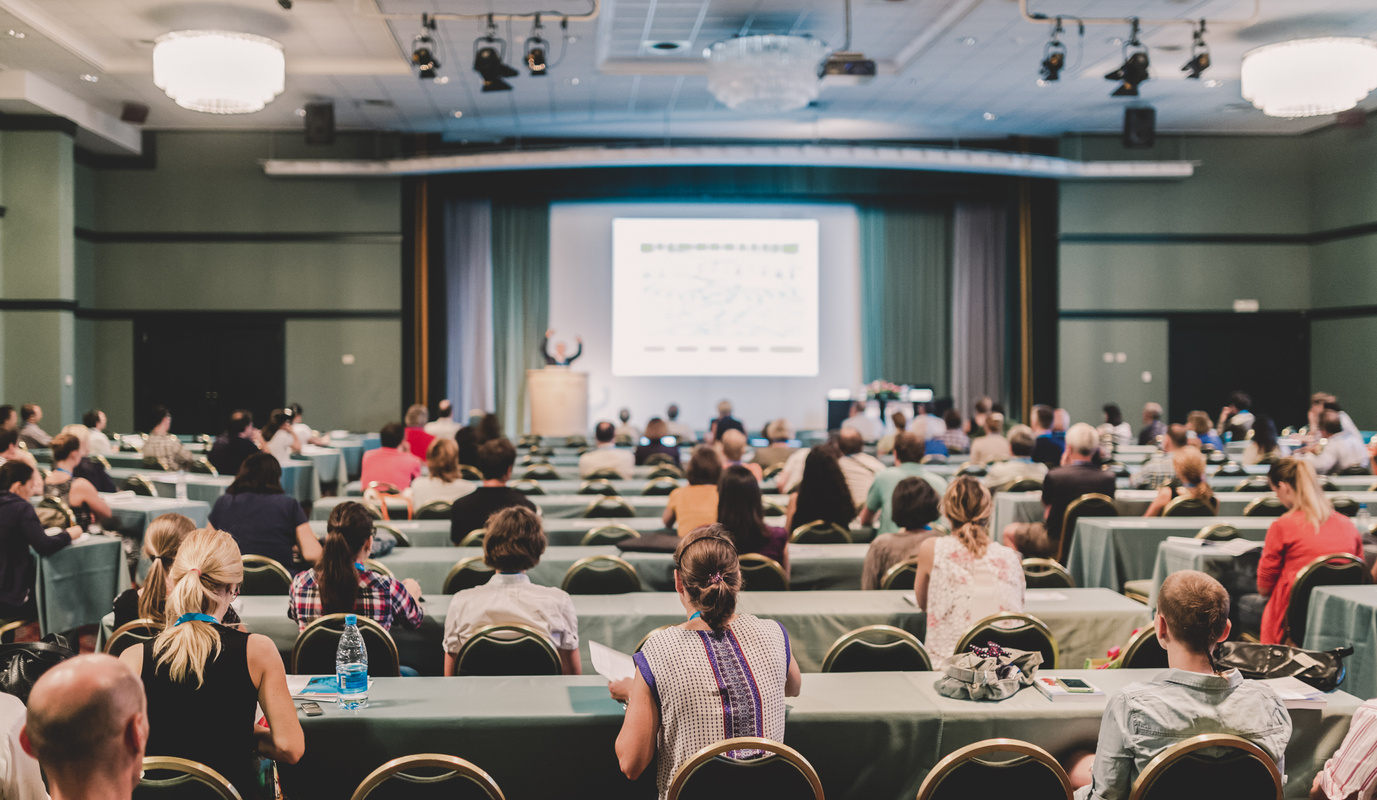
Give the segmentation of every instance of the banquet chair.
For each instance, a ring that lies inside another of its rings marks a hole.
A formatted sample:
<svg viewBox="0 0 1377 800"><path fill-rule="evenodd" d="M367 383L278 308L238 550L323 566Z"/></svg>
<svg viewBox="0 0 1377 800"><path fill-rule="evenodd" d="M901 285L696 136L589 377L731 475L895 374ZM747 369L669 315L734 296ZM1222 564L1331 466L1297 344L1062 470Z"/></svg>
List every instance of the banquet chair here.
<svg viewBox="0 0 1377 800"><path fill-rule="evenodd" d="M614 439L614 446L621 448L629 448L635 445L633 437L627 434L619 434Z"/></svg>
<svg viewBox="0 0 1377 800"><path fill-rule="evenodd" d="M405 756L388 761L368 775L352 794L351 800L482 800L504 800L504 794L492 777L469 761L450 755L428 753Z"/></svg>
<svg viewBox="0 0 1377 800"><path fill-rule="evenodd" d="M449 520L451 517L451 503L441 500L436 500L425 504L414 512L413 518L419 520Z"/></svg>
<svg viewBox="0 0 1377 800"><path fill-rule="evenodd" d="M880 590L900 590L913 591L916 579L918 558L915 556L899 562L890 567L883 575L880 582Z"/></svg>
<svg viewBox="0 0 1377 800"><path fill-rule="evenodd" d="M775 463L764 469L762 476L762 480L768 481L774 478L783 470L784 464L782 463Z"/></svg>
<svg viewBox="0 0 1377 800"><path fill-rule="evenodd" d="M382 575L392 580L396 580L396 576L391 569L382 562L376 559L366 557L363 561L359 562L364 568L377 574Z"/></svg>
<svg viewBox="0 0 1377 800"><path fill-rule="evenodd" d="M1122 650L1116 667L1123 669L1165 669L1169 666L1165 649L1161 647L1154 623L1148 623L1134 634Z"/></svg>
<svg viewBox="0 0 1377 800"><path fill-rule="evenodd" d="M827 651L821 668L821 672L931 671L933 667L931 658L918 638L908 631L889 625L876 624L862 627L844 634Z"/></svg>
<svg viewBox="0 0 1377 800"><path fill-rule="evenodd" d="M740 737L721 741L702 749L686 762L673 777L666 794L667 800L742 800L767 797L773 800L823 800L824 794L820 779L811 764L797 751L785 744L761 738ZM752 755L746 758L732 756L743 751Z"/></svg>
<svg viewBox="0 0 1377 800"><path fill-rule="evenodd" d="M783 517L787 515L787 509L779 503L767 497L762 498L762 508L765 516L772 516Z"/></svg>
<svg viewBox="0 0 1377 800"><path fill-rule="evenodd" d="M652 480L660 478L666 478L683 479L684 475L682 470L678 467L672 464L665 464L655 468L648 474L648 478Z"/></svg>
<svg viewBox="0 0 1377 800"><path fill-rule="evenodd" d="M163 471L174 471L172 463L169 460L150 455L142 456L141 462L141 466L147 469L151 469Z"/></svg>
<svg viewBox="0 0 1377 800"><path fill-rule="evenodd" d="M626 518L636 516L635 511L627 502L618 497L606 496L589 504L580 515L584 518Z"/></svg>
<svg viewBox="0 0 1377 800"><path fill-rule="evenodd" d="M646 458L644 466L652 466L673 465L677 464L676 460L667 453L653 453Z"/></svg>
<svg viewBox="0 0 1377 800"><path fill-rule="evenodd" d="M664 625L658 626L647 633L639 640L633 652L640 652L651 637L658 632L677 626L669 624Z"/></svg>
<svg viewBox="0 0 1377 800"><path fill-rule="evenodd" d="M757 553L752 553L739 556L739 567L742 573L743 589L762 591L787 591L790 587L790 579L778 561Z"/></svg>
<svg viewBox="0 0 1377 800"><path fill-rule="evenodd" d="M944 464L948 462L946 456L935 454L925 454L920 460L920 464Z"/></svg>
<svg viewBox="0 0 1377 800"><path fill-rule="evenodd" d="M965 653L972 644L984 645L988 642L994 642L1002 647L1041 652L1043 656L1042 669L1057 669L1059 648L1056 638L1041 620L1031 615L1004 612L991 615L974 623L961 638L954 649L955 654Z"/></svg>
<svg viewBox="0 0 1377 800"><path fill-rule="evenodd" d="M848 529L836 523L819 520L815 520L799 527L794 530L790 537L790 542L804 544L850 544L852 539Z"/></svg>
<svg viewBox="0 0 1377 800"><path fill-rule="evenodd" d="M1354 498L1341 494L1337 494L1330 498L1334 510L1350 518L1356 517L1360 505Z"/></svg>
<svg viewBox="0 0 1377 800"><path fill-rule="evenodd" d="M1338 492L1338 486L1326 476L1320 476L1319 481L1322 491L1327 492Z"/></svg>
<svg viewBox="0 0 1377 800"><path fill-rule="evenodd" d="M462 538L458 546L463 547L482 547L486 532L486 528L479 528L471 531Z"/></svg>
<svg viewBox="0 0 1377 800"><path fill-rule="evenodd" d="M167 756L156 756L143 758L143 773L131 796L136 800L202 800L244 800L237 789L220 773L202 763L182 758Z"/></svg>
<svg viewBox="0 0 1377 800"><path fill-rule="evenodd" d="M538 480L530 479L519 479L508 484L509 488L528 496L539 496L546 495L545 490Z"/></svg>
<svg viewBox="0 0 1377 800"><path fill-rule="evenodd" d="M109 655L118 656L126 649L135 644L146 644L152 641L162 630L162 626L150 619L140 618L125 624L115 629L106 642L102 652Z"/></svg>
<svg viewBox="0 0 1377 800"><path fill-rule="evenodd" d="M459 560L449 571L442 586L442 595L451 595L467 589L486 584L495 571L486 565L482 556L473 556Z"/></svg>
<svg viewBox="0 0 1377 800"><path fill-rule="evenodd" d="M1245 517L1279 517L1286 513L1286 507L1274 496L1258 497L1247 504L1241 513Z"/></svg>
<svg viewBox="0 0 1377 800"><path fill-rule="evenodd" d="M603 468L594 471L587 476L589 480L598 479L612 481L622 480L623 476L616 469L610 468Z"/></svg>
<svg viewBox="0 0 1377 800"><path fill-rule="evenodd" d="M385 532L392 536L395 541L395 547L409 547L413 546L409 536L394 526L383 524L375 524L375 532Z"/></svg>
<svg viewBox="0 0 1377 800"><path fill-rule="evenodd" d="M973 797L1017 797L1071 800L1072 791L1068 775L1052 755L1042 748L1027 742L1005 738L994 738L976 742L952 752L937 763L924 779L918 792L917 800L962 800ZM1012 754L1013 758L993 759L988 756L1001 753Z"/></svg>
<svg viewBox="0 0 1377 800"><path fill-rule="evenodd" d="M582 482L574 494L589 495L617 496L620 494L608 479L604 478L593 478Z"/></svg>
<svg viewBox="0 0 1377 800"><path fill-rule="evenodd" d="M335 657L347 614L335 613L318 617L298 634L290 654L290 673L297 675L335 675ZM357 625L368 655L369 673L371 677L399 677L400 661L396 644L390 633L372 618L356 615Z"/></svg>
<svg viewBox="0 0 1377 800"><path fill-rule="evenodd" d="M1076 523L1081 517L1115 517L1119 515L1113 499L1101 493L1088 493L1082 495L1068 505L1061 521L1058 533L1058 562L1065 565L1069 556Z"/></svg>
<svg viewBox="0 0 1377 800"><path fill-rule="evenodd" d="M1240 534L1236 528L1231 525L1220 523L1203 527L1197 533L1194 538L1203 540L1218 541L1227 541L1240 538Z"/></svg>
<svg viewBox="0 0 1377 800"><path fill-rule="evenodd" d="M484 479L482 471L471 465L460 464L459 469L460 477L464 479L480 482Z"/></svg>
<svg viewBox="0 0 1377 800"><path fill-rule="evenodd" d="M44 496L34 507L41 524L46 528L57 527L65 529L77 525L75 512L68 504L60 498L55 496Z"/></svg>
<svg viewBox="0 0 1377 800"><path fill-rule="evenodd" d="M501 676L560 675L562 671L560 658L553 643L546 635L529 626L513 623L486 626L479 629L462 645L455 657L455 674L461 676Z"/></svg>
<svg viewBox="0 0 1377 800"><path fill-rule="evenodd" d="M1001 492L1020 492L1041 491L1043 486L1042 481L1030 478L1022 478L1006 484L997 490Z"/></svg>
<svg viewBox="0 0 1377 800"><path fill-rule="evenodd" d="M625 525L615 523L600 526L589 531L580 541L580 546L607 545L614 545L618 542L628 539L641 537L639 532Z"/></svg>
<svg viewBox="0 0 1377 800"><path fill-rule="evenodd" d="M1346 553L1335 553L1316 558L1304 566L1297 574L1292 586L1284 618L1288 639L1297 645L1303 642L1311 594L1315 588L1322 586L1360 585L1367 582L1369 572L1363 559Z"/></svg>
<svg viewBox="0 0 1377 800"><path fill-rule="evenodd" d="M203 456L195 456L192 460L189 472L199 474L205 474L215 476L219 475L218 471L209 461L207 457Z"/></svg>
<svg viewBox="0 0 1377 800"><path fill-rule="evenodd" d="M960 476L983 477L987 475L987 471L984 466L976 464L967 463L956 471L956 476Z"/></svg>
<svg viewBox="0 0 1377 800"><path fill-rule="evenodd" d="M1159 800L1198 796L1203 787L1226 788L1228 793L1251 800L1281 800L1283 795L1281 774L1270 756L1252 742L1232 734L1210 733L1189 738L1161 752L1150 761L1135 781L1128 800Z"/></svg>
<svg viewBox="0 0 1377 800"><path fill-rule="evenodd" d="M1184 497L1173 498L1163 510L1162 517L1217 516L1217 501L1209 502L1196 498Z"/></svg>
<svg viewBox="0 0 1377 800"><path fill-rule="evenodd" d="M572 435L565 438L565 447L575 448L585 446L589 443L586 437L581 435Z"/></svg>
<svg viewBox="0 0 1377 800"><path fill-rule="evenodd" d="M1360 476L1371 475L1372 473L1368 466L1363 464L1355 464L1339 470L1334 474L1342 476Z"/></svg>
<svg viewBox="0 0 1377 800"><path fill-rule="evenodd" d="M148 478L142 475L132 475L125 479L123 488L127 491L132 491L135 495L150 497L159 497L156 489Z"/></svg>
<svg viewBox="0 0 1377 800"><path fill-rule="evenodd" d="M104 455L98 453L94 453L86 456L99 464L102 468L108 472L111 468L110 462L108 460Z"/></svg>
<svg viewBox="0 0 1377 800"><path fill-rule="evenodd" d="M1103 470L1111 473L1117 478L1127 478L1131 476L1131 472L1128 467L1124 463L1116 461L1111 461L1103 465Z"/></svg>
<svg viewBox="0 0 1377 800"><path fill-rule="evenodd" d="M558 480L559 476L555 469L551 466L546 464L532 466L524 470L521 475L521 479L530 480Z"/></svg>
<svg viewBox="0 0 1377 800"><path fill-rule="evenodd" d="M1254 476L1240 482L1233 487L1233 492L1269 492L1271 488L1265 476Z"/></svg>
<svg viewBox="0 0 1377 800"><path fill-rule="evenodd" d="M567 571L561 585L562 590L572 595L596 595L621 594L641 591L640 577L633 566L625 560L615 556L597 555L579 559Z"/></svg>
<svg viewBox="0 0 1377 800"><path fill-rule="evenodd" d="M679 483L675 478L668 477L650 479L640 493L644 496L664 496L669 494L679 487Z"/></svg>
<svg viewBox="0 0 1377 800"><path fill-rule="evenodd" d="M1022 560L1022 567L1025 577L1026 588L1034 589L1075 588L1075 582L1067 569L1055 560L1044 558L1027 558Z"/></svg>
<svg viewBox="0 0 1377 800"><path fill-rule="evenodd" d="M292 575L281 563L269 557L258 555L242 555L243 571L240 594L247 596L285 596L289 594L292 582Z"/></svg>
<svg viewBox="0 0 1377 800"><path fill-rule="evenodd" d="M1235 461L1228 461L1215 473L1213 477L1241 477L1249 475L1242 465Z"/></svg>

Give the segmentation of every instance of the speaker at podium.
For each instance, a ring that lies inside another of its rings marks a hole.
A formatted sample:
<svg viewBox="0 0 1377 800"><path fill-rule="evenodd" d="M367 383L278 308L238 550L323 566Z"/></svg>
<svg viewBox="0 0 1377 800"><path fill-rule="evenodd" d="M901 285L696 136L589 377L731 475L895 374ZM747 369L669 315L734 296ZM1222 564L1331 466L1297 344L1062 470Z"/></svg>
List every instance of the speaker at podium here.
<svg viewBox="0 0 1377 800"><path fill-rule="evenodd" d="M546 437L586 436L588 431L588 402L587 375L561 366L549 366L543 369L527 369L527 388L531 406L531 434Z"/></svg>

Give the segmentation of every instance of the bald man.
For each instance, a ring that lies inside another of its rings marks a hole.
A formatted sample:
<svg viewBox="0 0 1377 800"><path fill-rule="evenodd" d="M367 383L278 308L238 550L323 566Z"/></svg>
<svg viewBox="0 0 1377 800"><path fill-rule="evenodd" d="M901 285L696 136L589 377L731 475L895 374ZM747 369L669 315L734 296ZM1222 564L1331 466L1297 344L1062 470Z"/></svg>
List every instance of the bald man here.
<svg viewBox="0 0 1377 800"><path fill-rule="evenodd" d="M149 731L146 702L141 680L115 657L99 654L75 657L52 668L35 683L29 699L26 724L20 736L23 750L37 759L48 775L52 800L123 800L130 797L141 776L144 751Z"/></svg>
<svg viewBox="0 0 1377 800"><path fill-rule="evenodd" d="M749 470L759 482L763 478L762 468L756 463L743 463L742 459L748 443L745 434L735 429L729 429L723 433L718 443L723 460L723 467L738 465L742 466Z"/></svg>

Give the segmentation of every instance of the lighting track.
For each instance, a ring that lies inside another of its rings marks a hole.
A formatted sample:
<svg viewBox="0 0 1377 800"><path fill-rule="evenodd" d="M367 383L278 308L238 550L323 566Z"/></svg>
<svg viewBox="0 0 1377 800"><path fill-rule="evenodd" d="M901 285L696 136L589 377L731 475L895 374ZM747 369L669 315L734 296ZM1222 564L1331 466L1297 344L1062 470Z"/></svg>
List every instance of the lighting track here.
<svg viewBox="0 0 1377 800"><path fill-rule="evenodd" d="M1171 25L1185 25L1196 26L1204 22L1211 26L1226 25L1236 25L1245 26L1254 24L1260 20L1260 12L1261 0L1253 0L1253 14L1247 18L1223 19L1204 19L1196 18L1160 19L1159 20L1125 17L1079 17L1067 14L1054 14L1030 13L1028 8L1029 0L1019 0L1020 11L1024 21L1045 24L1054 24L1057 19L1074 20L1087 25L1126 25L1135 19L1142 25L1148 27Z"/></svg>

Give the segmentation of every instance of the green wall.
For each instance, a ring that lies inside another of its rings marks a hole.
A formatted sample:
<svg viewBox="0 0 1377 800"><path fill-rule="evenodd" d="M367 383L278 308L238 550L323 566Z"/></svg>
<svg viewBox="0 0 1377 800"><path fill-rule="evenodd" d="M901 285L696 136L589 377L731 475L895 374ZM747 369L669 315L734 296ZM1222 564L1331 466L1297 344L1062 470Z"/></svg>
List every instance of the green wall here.
<svg viewBox="0 0 1377 800"><path fill-rule="evenodd" d="M1164 402L1169 395L1168 376L1168 323L1159 319L1061 319L1059 326L1058 364L1059 370L1058 397L1074 421L1102 422L1102 405L1107 402L1117 402L1132 426L1137 430L1142 406L1149 401ZM1116 359L1120 352L1126 357L1122 363ZM1143 381L1143 372L1149 373L1150 381ZM1105 361L1106 353L1115 359L1111 362Z"/></svg>

